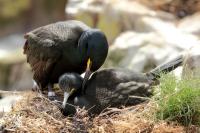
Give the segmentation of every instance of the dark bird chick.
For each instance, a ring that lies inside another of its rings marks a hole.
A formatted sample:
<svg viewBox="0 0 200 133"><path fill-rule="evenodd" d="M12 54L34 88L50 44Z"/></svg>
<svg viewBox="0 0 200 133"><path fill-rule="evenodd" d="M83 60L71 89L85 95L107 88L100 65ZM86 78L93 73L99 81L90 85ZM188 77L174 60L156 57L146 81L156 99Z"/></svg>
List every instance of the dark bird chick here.
<svg viewBox="0 0 200 133"><path fill-rule="evenodd" d="M24 47L24 53L27 57L27 62L30 64L33 71L33 78L36 82L41 90L42 90L48 86L49 96L54 96L54 93L52 91L53 84L58 82L58 78L63 74L67 72L74 72L80 74L86 72L84 79L82 83L82 88L88 79L91 73L97 70L101 67L105 60L107 56L108 50L108 43L106 37L103 32L97 29L93 29L89 27L80 21L71 20L67 21L59 22L40 27L28 33L24 36L26 40Z"/></svg>
<svg viewBox="0 0 200 133"><path fill-rule="evenodd" d="M63 75L59 78L59 84L60 88L64 91L63 110L64 114L66 115L75 113L75 110L73 106L69 106L69 104L75 105L80 107L84 107L89 110L90 113L99 113L108 106L113 107L119 107L123 105L134 105L146 101L138 97L147 97L151 95L151 85L159 83L158 79L161 73L166 73L171 71L182 64L183 60L182 55L178 57L162 65L161 65L147 73L139 73L128 70L120 69L105 69L96 71L90 78L87 83L85 87L85 92L83 95L81 88L81 82L84 80L78 74L74 73L67 73ZM130 96L137 96L134 98L130 98Z"/></svg>

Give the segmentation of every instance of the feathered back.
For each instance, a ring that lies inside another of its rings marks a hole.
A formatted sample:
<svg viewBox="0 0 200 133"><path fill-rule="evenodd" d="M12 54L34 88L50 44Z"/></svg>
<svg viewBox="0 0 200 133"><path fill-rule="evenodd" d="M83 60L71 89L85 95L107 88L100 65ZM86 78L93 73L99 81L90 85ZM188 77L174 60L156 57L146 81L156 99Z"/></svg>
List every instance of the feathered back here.
<svg viewBox="0 0 200 133"><path fill-rule="evenodd" d="M27 39L24 45L24 54L26 54L27 58L27 62L31 65L34 75L33 77L38 84L42 88L46 86L48 82L51 75L50 75L54 69L55 65L61 60L62 56L63 49L66 48L66 45L73 45L70 47L76 47L78 42L78 40L83 31L87 30L90 28L81 22L73 20L69 21L59 22L56 23L47 25L36 29L24 35L25 39Z"/></svg>

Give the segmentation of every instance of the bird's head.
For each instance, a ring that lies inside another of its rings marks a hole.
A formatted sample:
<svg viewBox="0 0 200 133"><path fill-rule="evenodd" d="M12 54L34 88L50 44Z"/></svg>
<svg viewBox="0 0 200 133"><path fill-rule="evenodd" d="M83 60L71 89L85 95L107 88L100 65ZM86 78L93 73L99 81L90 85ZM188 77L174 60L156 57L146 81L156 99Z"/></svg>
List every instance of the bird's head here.
<svg viewBox="0 0 200 133"><path fill-rule="evenodd" d="M99 30L96 30L94 29L90 31L87 31L91 34L89 39L88 42L87 56L91 61L91 67L90 65L91 69L89 70L93 71L96 71L100 67L102 66L107 56L108 52L108 44L105 34Z"/></svg>
<svg viewBox="0 0 200 133"><path fill-rule="evenodd" d="M91 30L84 31L81 36L79 40L79 47L82 59L82 61L86 63L87 64L83 64L86 66L86 71L83 83L83 88L84 86L84 85L88 79L91 73L99 69L103 64L107 56L108 52L108 44L107 39L104 33L97 29L89 29Z"/></svg>
<svg viewBox="0 0 200 133"><path fill-rule="evenodd" d="M62 75L59 79L59 85L60 89L62 89L64 93L63 108L65 108L69 98L71 97L72 98L76 97L80 92L81 94L81 88L83 80L83 79L79 74L73 73L66 73Z"/></svg>
<svg viewBox="0 0 200 133"><path fill-rule="evenodd" d="M89 58L91 63L90 68L91 71L95 71L100 67L101 67L105 60L107 56L108 52L108 44L107 39L104 33L97 29L89 29L91 30L84 31L81 36L78 43L82 59L82 60L86 60L88 62Z"/></svg>

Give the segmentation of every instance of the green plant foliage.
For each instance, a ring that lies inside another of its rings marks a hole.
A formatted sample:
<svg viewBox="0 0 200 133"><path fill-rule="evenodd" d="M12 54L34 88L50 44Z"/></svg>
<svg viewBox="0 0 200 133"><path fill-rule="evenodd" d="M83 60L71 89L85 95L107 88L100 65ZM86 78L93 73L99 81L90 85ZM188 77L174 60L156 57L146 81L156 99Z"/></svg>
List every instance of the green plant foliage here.
<svg viewBox="0 0 200 133"><path fill-rule="evenodd" d="M178 81L175 77L175 76L171 74L167 74L167 75L161 77L161 85L156 89L158 90L156 93L155 99L158 104L158 110L156 114L156 118L163 120L168 120L175 121L179 122L184 125L196 124L200 125L200 79L191 78L185 79Z"/></svg>

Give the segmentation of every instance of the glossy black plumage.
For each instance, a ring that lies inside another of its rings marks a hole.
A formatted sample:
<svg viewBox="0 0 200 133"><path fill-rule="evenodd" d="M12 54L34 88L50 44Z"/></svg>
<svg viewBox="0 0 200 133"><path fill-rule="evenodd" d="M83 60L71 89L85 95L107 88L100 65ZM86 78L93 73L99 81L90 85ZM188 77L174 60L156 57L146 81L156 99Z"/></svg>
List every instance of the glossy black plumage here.
<svg viewBox="0 0 200 133"><path fill-rule="evenodd" d="M96 71L87 82L85 90L87 91L82 95L80 86L81 82L81 77L74 73L67 73L63 75L59 78L59 84L61 89L65 92L71 93L71 90L75 88L76 90L70 96L69 94L68 103L76 105L82 107L86 106L86 109L90 109L89 112L94 113L99 113L108 106L117 107L124 105L134 105L140 103L144 101L144 99L138 98L129 98L130 95L142 97L147 97L151 95L151 85L158 83L157 79L161 73L166 73L171 71L182 64L183 60L182 55L164 64L159 66L151 71L147 73L139 73L128 70L122 69L105 69ZM74 107L72 106L65 105L65 102L63 102L64 114L73 114L74 112L69 111Z"/></svg>
<svg viewBox="0 0 200 133"><path fill-rule="evenodd" d="M46 87L49 83L53 84L58 82L58 78L64 73L69 72L75 72L80 74L84 72L86 69L87 64L87 60L90 59L92 63L90 70L93 72L100 68L104 62L106 58L108 50L108 45L107 40L104 34L100 31L96 29L92 29L80 21L71 20L69 21L59 22L47 25L36 29L26 34L25 37L27 39L24 48L24 52L27 56L27 61L31 66L34 73L33 79L37 82L41 89Z"/></svg>

